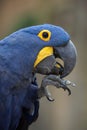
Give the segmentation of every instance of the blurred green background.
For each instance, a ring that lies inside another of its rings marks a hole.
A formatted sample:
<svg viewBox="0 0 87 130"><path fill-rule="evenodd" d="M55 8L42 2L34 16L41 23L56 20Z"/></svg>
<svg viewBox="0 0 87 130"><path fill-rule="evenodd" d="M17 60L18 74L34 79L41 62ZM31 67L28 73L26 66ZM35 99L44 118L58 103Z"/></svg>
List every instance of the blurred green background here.
<svg viewBox="0 0 87 130"><path fill-rule="evenodd" d="M52 88L52 94L55 98L55 102L52 103L48 102L46 98L41 99L40 103L40 107L39 116L38 120L34 123L32 125L29 130L82 130L87 130L87 76L86 78L87 71L86 66L87 68L87 45L86 41L87 37L87 1L85 0L0 0L0 39L1 39L13 32L19 29L24 27L38 24L49 23L62 26L71 36L71 40L74 42L78 52L78 55L77 64L74 70L67 78L68 79L75 82L77 86L76 88L71 88L72 92L72 96L67 96L67 93L60 89ZM38 75L38 80L40 81L41 80Z"/></svg>

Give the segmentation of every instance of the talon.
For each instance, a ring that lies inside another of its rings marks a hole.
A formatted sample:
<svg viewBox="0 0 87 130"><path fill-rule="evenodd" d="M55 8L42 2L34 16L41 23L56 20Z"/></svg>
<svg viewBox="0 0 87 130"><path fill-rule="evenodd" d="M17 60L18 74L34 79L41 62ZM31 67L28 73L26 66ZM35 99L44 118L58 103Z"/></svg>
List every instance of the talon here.
<svg viewBox="0 0 87 130"><path fill-rule="evenodd" d="M71 95L71 91L67 86L68 95Z"/></svg>
<svg viewBox="0 0 87 130"><path fill-rule="evenodd" d="M47 97L48 100L52 102L54 101L54 99L50 97Z"/></svg>
<svg viewBox="0 0 87 130"><path fill-rule="evenodd" d="M65 91L67 90L68 91L68 95L71 95L71 90L65 85L64 84L61 88Z"/></svg>
<svg viewBox="0 0 87 130"><path fill-rule="evenodd" d="M47 86L44 88L46 97L49 101L53 102L54 100L51 96L51 94L48 90L48 86Z"/></svg>

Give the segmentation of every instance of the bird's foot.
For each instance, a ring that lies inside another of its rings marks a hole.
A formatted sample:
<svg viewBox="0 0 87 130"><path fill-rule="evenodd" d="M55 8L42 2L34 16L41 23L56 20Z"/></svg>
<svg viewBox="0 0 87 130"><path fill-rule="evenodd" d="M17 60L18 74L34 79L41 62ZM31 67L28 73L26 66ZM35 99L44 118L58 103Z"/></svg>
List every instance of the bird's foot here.
<svg viewBox="0 0 87 130"><path fill-rule="evenodd" d="M55 87L64 89L64 91L67 90L68 91L68 95L71 95L71 90L67 87L70 86L75 87L76 85L72 82L68 80L61 79L60 76L52 75L47 75L49 76L45 76L42 81L41 86L38 90L38 98L40 98L44 96L46 96L46 98L50 101L54 101L54 100L51 96L51 94L48 89L48 86L51 85L55 86Z"/></svg>

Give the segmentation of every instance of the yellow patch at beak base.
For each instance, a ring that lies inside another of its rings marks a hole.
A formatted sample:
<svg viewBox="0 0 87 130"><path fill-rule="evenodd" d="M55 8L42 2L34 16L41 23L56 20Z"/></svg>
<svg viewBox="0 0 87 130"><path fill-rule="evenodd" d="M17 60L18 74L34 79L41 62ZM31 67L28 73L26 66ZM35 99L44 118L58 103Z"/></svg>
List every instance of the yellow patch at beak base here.
<svg viewBox="0 0 87 130"><path fill-rule="evenodd" d="M53 47L45 47L42 49L41 50L38 55L34 64L34 68L44 59L49 56L53 55Z"/></svg>

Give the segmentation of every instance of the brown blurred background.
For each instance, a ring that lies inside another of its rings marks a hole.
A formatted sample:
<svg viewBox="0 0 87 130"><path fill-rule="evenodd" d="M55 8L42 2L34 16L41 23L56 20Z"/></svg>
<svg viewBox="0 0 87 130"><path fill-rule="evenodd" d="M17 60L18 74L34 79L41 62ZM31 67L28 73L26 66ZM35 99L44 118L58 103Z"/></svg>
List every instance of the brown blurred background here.
<svg viewBox="0 0 87 130"><path fill-rule="evenodd" d="M64 90L53 88L51 90L53 95L56 101L52 103L48 102L46 98L41 99L40 104L40 112L38 120L34 123L32 125L29 130L87 130L87 79L86 75L87 71L87 49L86 51L87 47L86 41L87 37L87 1L85 0L0 0L0 39L1 39L20 28L33 25L45 23L49 23L62 26L71 36L72 41L74 42L78 52L78 55L77 64L73 72L66 78L68 79L75 82L77 86L76 88L71 88L72 92L72 96L67 96L67 92L62 91ZM40 80L39 77L38 75L38 79Z"/></svg>

